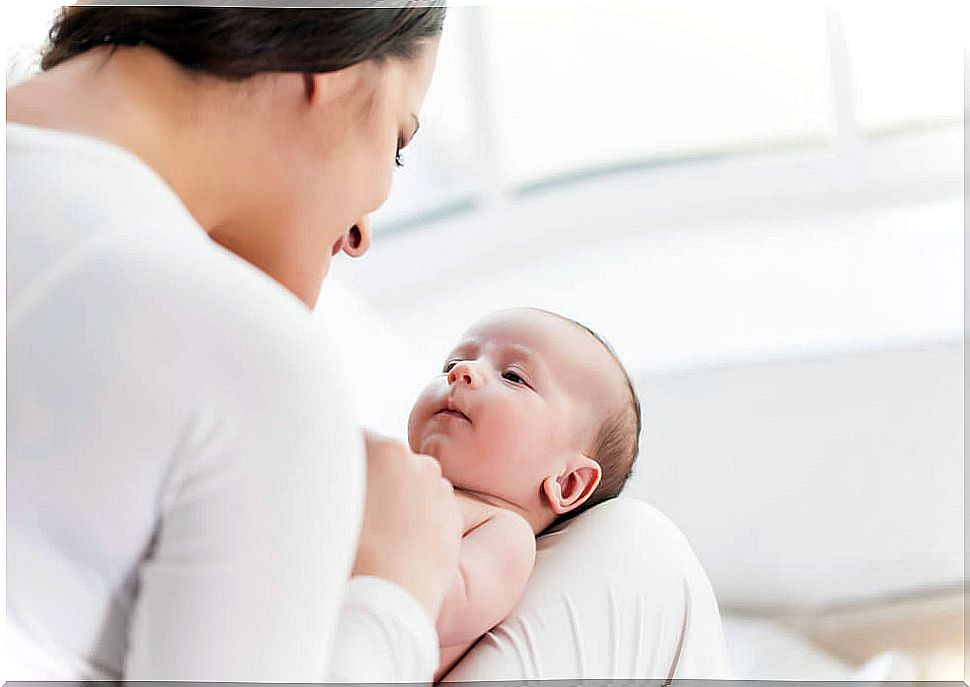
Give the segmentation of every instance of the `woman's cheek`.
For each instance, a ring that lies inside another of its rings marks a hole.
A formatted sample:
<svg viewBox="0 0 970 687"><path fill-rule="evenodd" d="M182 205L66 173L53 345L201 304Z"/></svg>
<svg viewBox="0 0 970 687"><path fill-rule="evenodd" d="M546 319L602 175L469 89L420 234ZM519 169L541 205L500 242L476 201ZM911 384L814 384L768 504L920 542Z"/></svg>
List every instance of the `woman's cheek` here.
<svg viewBox="0 0 970 687"><path fill-rule="evenodd" d="M385 202L391 191L395 174L404 170L397 167L395 163L395 154L397 150L397 138L386 138L379 143L379 147L371 153L366 177L370 182L373 195L372 200L375 204L374 210Z"/></svg>
<svg viewBox="0 0 970 687"><path fill-rule="evenodd" d="M352 218L351 222L364 215L372 213L379 209L388 198L391 186L391 170L372 170L362 167L347 175L347 180L340 192L339 197L335 197L332 190L330 194L331 200L342 204L340 211L343 216Z"/></svg>
<svg viewBox="0 0 970 687"><path fill-rule="evenodd" d="M382 205L389 197L393 182L394 166L383 163L384 170L379 166L374 171L374 175L370 178L383 180L375 184L374 195L372 201L373 207L365 212L373 212Z"/></svg>
<svg viewBox="0 0 970 687"><path fill-rule="evenodd" d="M304 223L308 228L322 242L321 250L329 255L333 244L353 221L345 219L352 216L342 204L343 188L334 185L330 178L317 178L297 189L292 207L298 207ZM335 188L340 195L335 195Z"/></svg>

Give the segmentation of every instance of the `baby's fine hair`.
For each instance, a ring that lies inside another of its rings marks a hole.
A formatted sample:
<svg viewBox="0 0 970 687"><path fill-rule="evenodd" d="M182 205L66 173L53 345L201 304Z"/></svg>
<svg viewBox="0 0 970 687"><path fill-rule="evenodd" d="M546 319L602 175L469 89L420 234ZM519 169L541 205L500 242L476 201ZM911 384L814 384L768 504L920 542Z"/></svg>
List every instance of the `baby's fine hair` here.
<svg viewBox="0 0 970 687"><path fill-rule="evenodd" d="M639 439L642 427L641 405L629 374L612 347L604 338L582 323L554 312L532 307L536 311L550 315L580 328L593 337L611 355L622 373L628 396L622 407L608 416L598 429L594 438L591 457L601 466L601 480L594 492L580 507L562 516L557 522L570 518L602 502L615 497L620 493L631 474L639 451Z"/></svg>

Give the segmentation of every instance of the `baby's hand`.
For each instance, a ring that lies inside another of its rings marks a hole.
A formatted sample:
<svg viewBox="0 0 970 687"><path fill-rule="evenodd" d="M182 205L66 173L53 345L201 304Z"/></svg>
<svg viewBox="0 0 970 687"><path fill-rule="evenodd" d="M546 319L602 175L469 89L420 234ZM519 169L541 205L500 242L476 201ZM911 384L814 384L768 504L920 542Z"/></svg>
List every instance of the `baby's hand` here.
<svg viewBox="0 0 970 687"><path fill-rule="evenodd" d="M403 443L368 432L365 436L367 453L367 484L364 523L360 538L353 574L377 576L398 584L412 594L426 609L432 618L438 617L443 599L457 569L462 532L462 521L451 483L442 477L439 463L429 456L414 454Z"/></svg>

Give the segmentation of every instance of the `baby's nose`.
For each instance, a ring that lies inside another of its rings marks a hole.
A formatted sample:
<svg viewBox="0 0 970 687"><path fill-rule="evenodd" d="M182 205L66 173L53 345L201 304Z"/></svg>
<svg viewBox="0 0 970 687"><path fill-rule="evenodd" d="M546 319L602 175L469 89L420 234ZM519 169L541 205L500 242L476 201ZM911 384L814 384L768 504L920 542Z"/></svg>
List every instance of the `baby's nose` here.
<svg viewBox="0 0 970 687"><path fill-rule="evenodd" d="M478 387L480 380L477 370L473 366L467 362L459 362L448 373L448 384L464 383L473 388Z"/></svg>

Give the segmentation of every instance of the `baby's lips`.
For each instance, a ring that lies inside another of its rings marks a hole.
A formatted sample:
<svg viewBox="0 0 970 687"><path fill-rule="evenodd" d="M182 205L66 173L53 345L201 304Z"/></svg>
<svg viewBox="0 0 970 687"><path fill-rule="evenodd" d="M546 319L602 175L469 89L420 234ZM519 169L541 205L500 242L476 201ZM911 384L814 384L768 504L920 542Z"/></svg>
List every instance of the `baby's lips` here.
<svg viewBox="0 0 970 687"><path fill-rule="evenodd" d="M470 424L471 420L464 411L460 410L454 403L447 403L434 413L436 415L444 413L463 419Z"/></svg>

